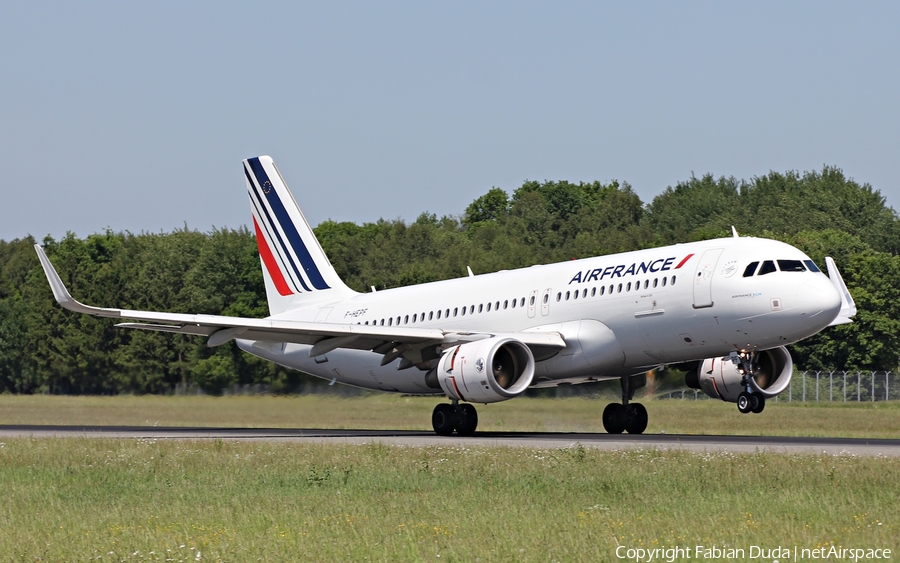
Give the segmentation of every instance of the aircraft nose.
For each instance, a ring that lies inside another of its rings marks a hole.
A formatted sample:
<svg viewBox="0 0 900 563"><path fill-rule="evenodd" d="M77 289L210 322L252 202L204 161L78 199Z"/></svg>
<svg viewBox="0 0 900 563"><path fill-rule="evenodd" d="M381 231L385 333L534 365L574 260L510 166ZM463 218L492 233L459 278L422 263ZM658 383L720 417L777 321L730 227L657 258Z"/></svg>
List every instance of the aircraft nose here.
<svg viewBox="0 0 900 563"><path fill-rule="evenodd" d="M798 288L796 298L799 303L809 308L811 312L818 313L823 313L833 319L841 309L841 300L840 295L828 278L823 275L818 279L807 281Z"/></svg>

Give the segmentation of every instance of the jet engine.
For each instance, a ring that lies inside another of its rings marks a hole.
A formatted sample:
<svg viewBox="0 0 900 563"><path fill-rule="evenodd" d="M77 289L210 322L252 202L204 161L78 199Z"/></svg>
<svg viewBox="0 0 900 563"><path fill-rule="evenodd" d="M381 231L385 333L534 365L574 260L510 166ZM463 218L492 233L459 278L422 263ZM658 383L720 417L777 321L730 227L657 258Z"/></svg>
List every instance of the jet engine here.
<svg viewBox="0 0 900 563"><path fill-rule="evenodd" d="M447 350L441 358L436 369L436 377L440 387L449 398L474 403L489 403L507 400L518 396L530 386L534 377L535 361L530 349L523 342L510 338L493 337L452 347Z"/></svg>
<svg viewBox="0 0 900 563"><path fill-rule="evenodd" d="M729 402L737 402L739 394L745 390L741 383L743 377L740 364L734 364L729 356L705 359L695 373L689 373L685 380L688 386L701 389L709 396ZM752 392L758 392L767 397L774 397L786 389L790 382L793 365L790 354L784 346L758 352L758 366L755 374L749 381Z"/></svg>

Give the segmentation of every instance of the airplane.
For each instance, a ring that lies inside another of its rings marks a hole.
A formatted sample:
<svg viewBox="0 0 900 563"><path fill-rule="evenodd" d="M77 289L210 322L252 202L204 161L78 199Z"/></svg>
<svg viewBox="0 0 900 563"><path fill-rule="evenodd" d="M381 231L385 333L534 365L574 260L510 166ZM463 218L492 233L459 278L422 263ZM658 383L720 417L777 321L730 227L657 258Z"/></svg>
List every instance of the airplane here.
<svg viewBox="0 0 900 563"><path fill-rule="evenodd" d="M832 258L826 258L827 277L803 251L779 241L750 237L729 237L476 275L400 288L359 293L343 284L270 156L259 156L242 161L270 314L263 319L90 307L77 301L69 293L40 245L34 245L57 302L70 311L125 320L116 327L204 336L211 348L234 340L242 350L275 363L335 382L370 389L418 395L444 395L450 402L437 404L431 418L435 434L472 436L479 422L474 405L510 400L530 389L619 379L622 401L608 404L601 415L606 432L641 434L649 424L646 407L633 401L635 391L646 384L646 371L668 365L687 369L686 384L722 401L736 403L740 413L761 413L767 401L788 387L794 365L786 347L833 325L851 322L857 308Z"/></svg>

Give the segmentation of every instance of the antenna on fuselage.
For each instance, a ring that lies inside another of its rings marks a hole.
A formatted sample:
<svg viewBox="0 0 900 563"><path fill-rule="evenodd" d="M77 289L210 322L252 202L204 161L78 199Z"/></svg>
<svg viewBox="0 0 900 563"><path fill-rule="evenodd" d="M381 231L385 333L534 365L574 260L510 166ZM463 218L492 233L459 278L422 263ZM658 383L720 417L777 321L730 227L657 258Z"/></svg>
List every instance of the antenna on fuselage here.
<svg viewBox="0 0 900 563"><path fill-rule="evenodd" d="M734 238L739 238L739 236L734 226L732 224L731 228L733 235Z"/></svg>
<svg viewBox="0 0 900 563"><path fill-rule="evenodd" d="M467 266L467 272L469 277L474 277L474 273L473 272L469 266Z"/></svg>

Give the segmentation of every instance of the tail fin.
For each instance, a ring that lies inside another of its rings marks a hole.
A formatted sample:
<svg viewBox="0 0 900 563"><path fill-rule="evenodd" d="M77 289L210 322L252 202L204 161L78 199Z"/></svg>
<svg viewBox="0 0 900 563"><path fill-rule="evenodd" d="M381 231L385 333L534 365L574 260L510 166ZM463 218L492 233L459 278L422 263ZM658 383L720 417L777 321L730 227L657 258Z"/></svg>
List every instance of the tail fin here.
<svg viewBox="0 0 900 563"><path fill-rule="evenodd" d="M295 308L323 301L342 299L355 293L342 282L327 257L270 156L260 156L243 160L257 241L262 264L270 313L274 315Z"/></svg>

